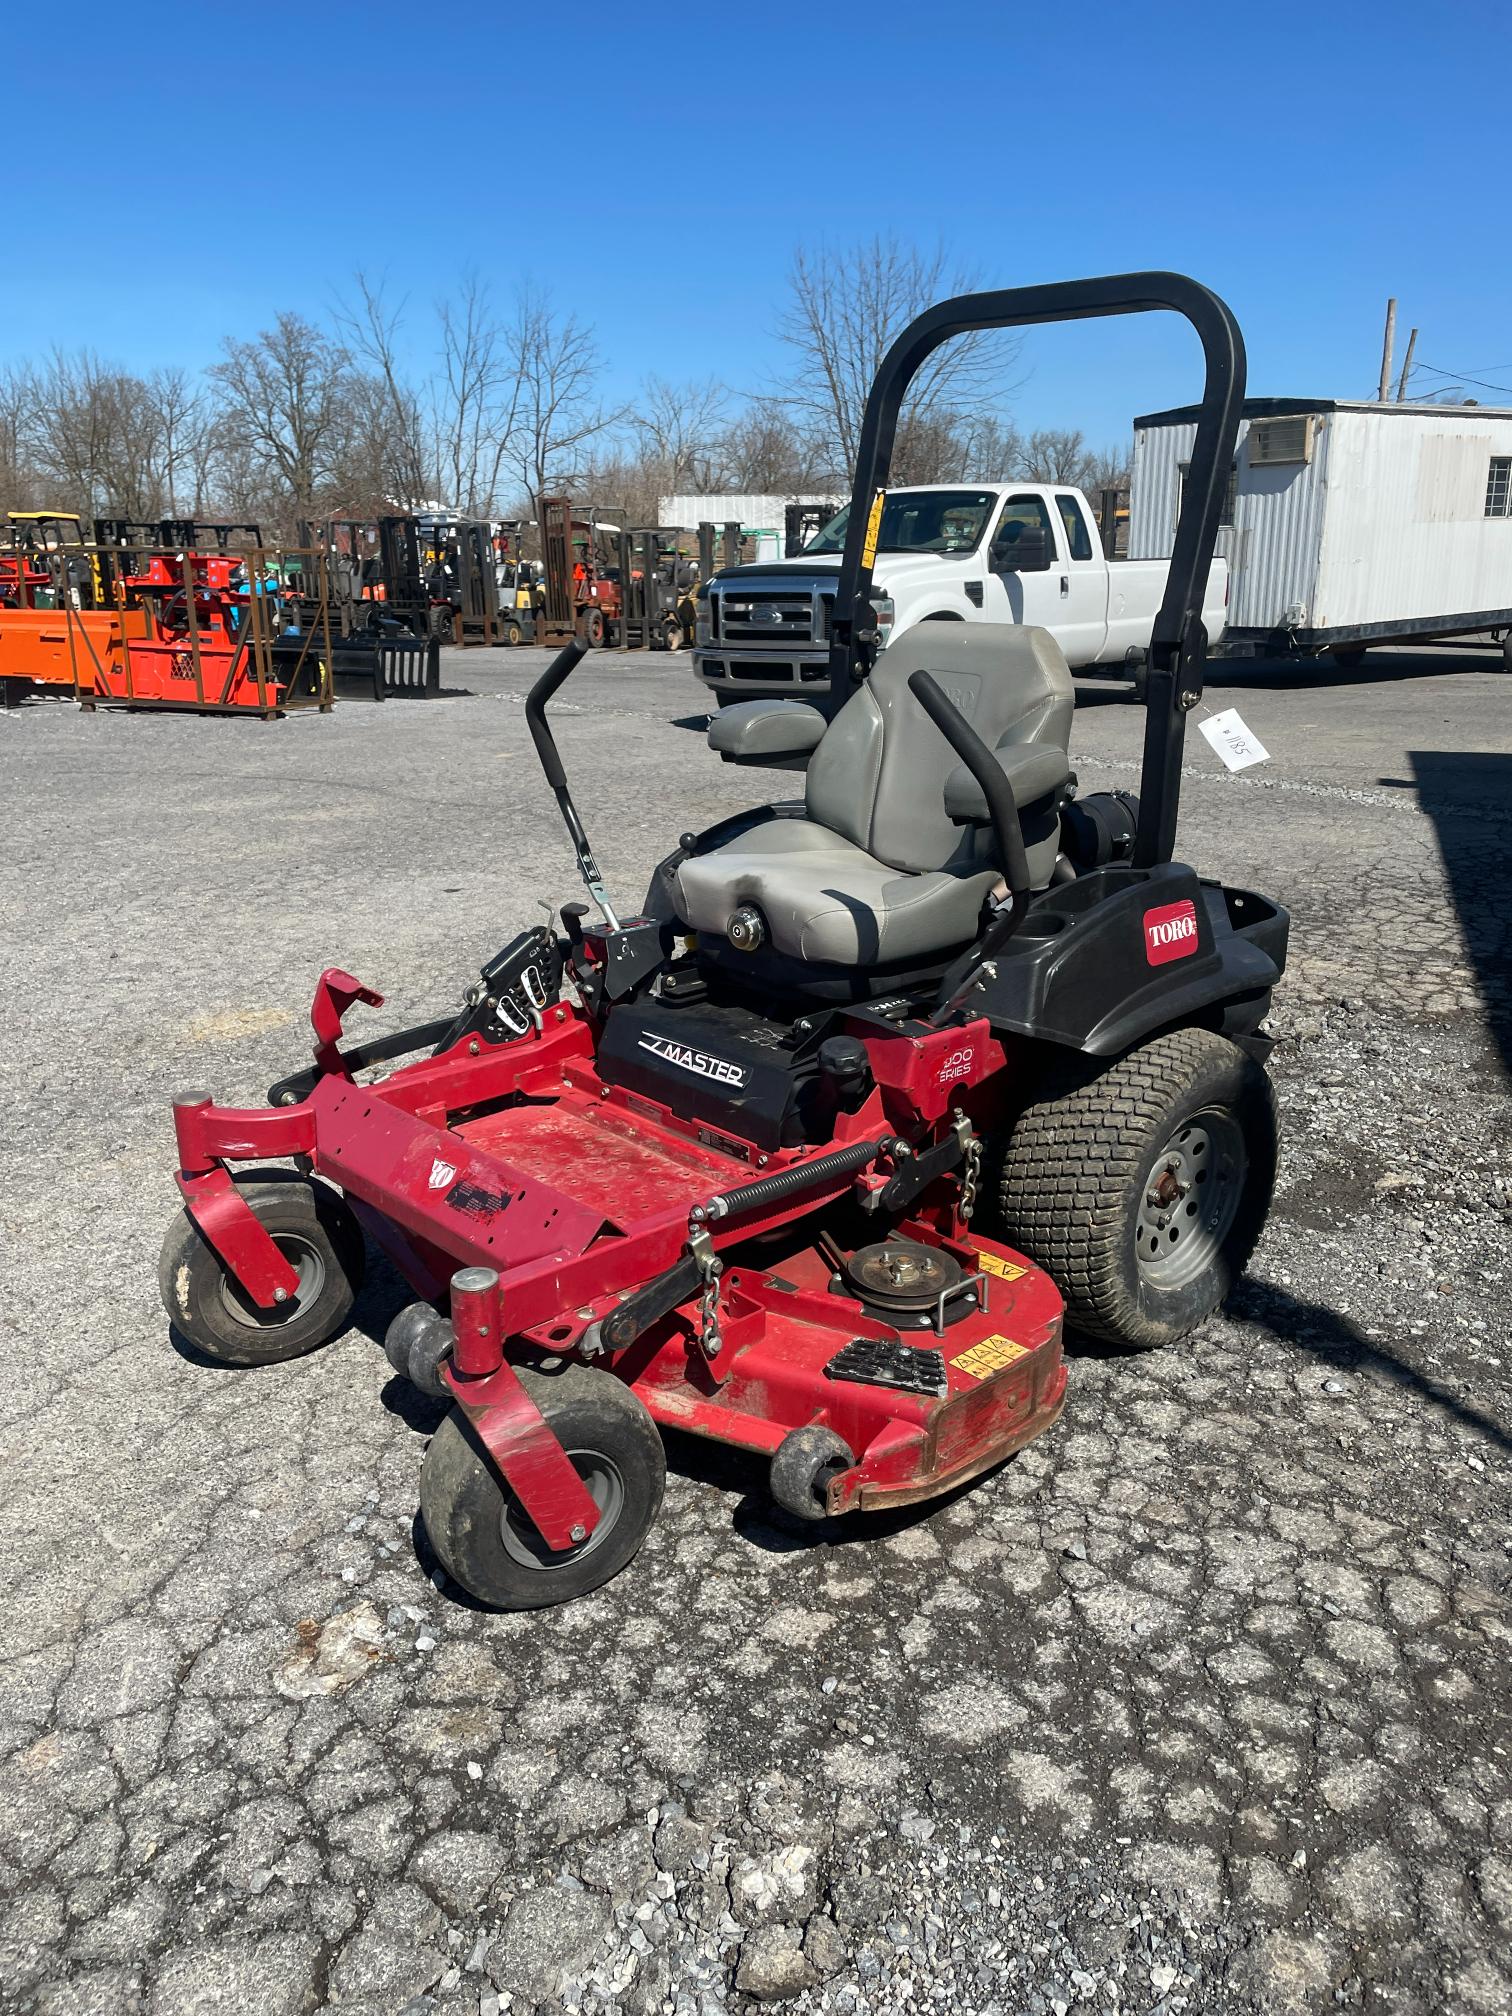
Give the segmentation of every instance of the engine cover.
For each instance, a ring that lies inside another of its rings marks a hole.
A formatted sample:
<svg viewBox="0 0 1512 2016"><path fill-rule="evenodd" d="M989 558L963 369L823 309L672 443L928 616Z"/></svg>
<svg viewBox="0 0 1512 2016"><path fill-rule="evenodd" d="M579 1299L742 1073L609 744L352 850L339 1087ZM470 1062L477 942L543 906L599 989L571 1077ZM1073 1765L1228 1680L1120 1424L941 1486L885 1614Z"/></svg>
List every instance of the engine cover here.
<svg viewBox="0 0 1512 2016"><path fill-rule="evenodd" d="M807 1140L806 1116L818 1086L818 1061L811 1044L800 1050L788 1026L763 1019L746 1009L703 1003L685 1008L622 1002L610 1010L600 1041L596 1065L601 1079L656 1100L684 1119L702 1120L766 1151Z"/></svg>

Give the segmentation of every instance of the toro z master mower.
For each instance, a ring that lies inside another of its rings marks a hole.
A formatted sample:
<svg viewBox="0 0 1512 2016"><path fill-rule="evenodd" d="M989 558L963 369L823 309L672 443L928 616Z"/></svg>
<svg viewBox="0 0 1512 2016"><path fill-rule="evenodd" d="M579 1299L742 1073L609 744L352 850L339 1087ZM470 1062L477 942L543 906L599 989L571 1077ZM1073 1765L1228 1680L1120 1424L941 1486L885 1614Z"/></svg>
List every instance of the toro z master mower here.
<svg viewBox="0 0 1512 2016"><path fill-rule="evenodd" d="M985 1472L1055 1422L1064 1398L1061 1322L1130 1349L1176 1340L1213 1310L1248 1259L1269 1202L1276 1146L1260 1025L1285 960L1287 913L1172 862L1184 722L1203 685L1202 599L1244 386L1242 338L1227 307L1189 279L1154 273L958 297L916 319L887 353L865 415L832 631L828 690L724 710L709 739L729 763L806 770L802 796L685 835L656 872L642 915L616 914L571 797L545 709L585 653L564 649L529 696L528 722L593 902L562 905L563 932L527 930L484 966L457 1015L344 1049L343 1019L382 997L343 970L323 974L312 1006L315 1063L248 1111L185 1095L175 1107L184 1211L169 1231L160 1268L165 1307L183 1335L223 1363L263 1365L315 1349L347 1322L371 1236L415 1290L385 1340L394 1369L451 1405L423 1461L420 1502L435 1554L474 1597L511 1609L551 1604L601 1585L630 1559L658 1511L666 1426L761 1453L779 1504L809 1518L921 1501ZM1040 629L922 624L879 655L869 588L882 499L904 388L939 343L974 330L1156 309L1182 312L1201 336L1207 377L1166 594L1150 656L1141 794L1075 795L1067 748L1075 696L1062 652ZM298 1167L231 1173L272 1156Z"/></svg>

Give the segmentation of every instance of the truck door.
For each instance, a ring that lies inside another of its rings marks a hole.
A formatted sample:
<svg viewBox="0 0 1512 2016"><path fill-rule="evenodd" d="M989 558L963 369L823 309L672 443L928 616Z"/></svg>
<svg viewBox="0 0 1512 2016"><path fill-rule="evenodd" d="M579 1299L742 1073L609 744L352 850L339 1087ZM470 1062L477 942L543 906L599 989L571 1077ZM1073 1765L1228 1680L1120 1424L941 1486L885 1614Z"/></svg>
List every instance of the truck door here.
<svg viewBox="0 0 1512 2016"><path fill-rule="evenodd" d="M987 567L984 618L990 622L1038 625L1058 630L1061 600L1059 584L1062 572L1053 515L1045 499L1033 493L1011 495L1003 506L986 549ZM995 549L1011 548L1026 527L1042 530L1050 564L1045 570L1015 571L995 562Z"/></svg>
<svg viewBox="0 0 1512 2016"><path fill-rule="evenodd" d="M1073 667L1097 663L1107 638L1109 570L1092 533L1081 498L1073 492L1056 492L1055 501L1065 556L1056 569L1060 618L1052 623L1069 663Z"/></svg>

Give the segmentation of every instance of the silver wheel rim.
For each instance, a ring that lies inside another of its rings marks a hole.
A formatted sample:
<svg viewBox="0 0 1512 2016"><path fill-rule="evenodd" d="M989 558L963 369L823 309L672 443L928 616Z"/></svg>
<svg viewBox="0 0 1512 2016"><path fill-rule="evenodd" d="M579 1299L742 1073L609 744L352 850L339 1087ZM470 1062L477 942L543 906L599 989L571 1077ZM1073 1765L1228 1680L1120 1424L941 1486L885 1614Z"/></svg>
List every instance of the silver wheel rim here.
<svg viewBox="0 0 1512 2016"><path fill-rule="evenodd" d="M1242 1129L1231 1114L1219 1109L1204 1109L1181 1123L1155 1158L1142 1186L1135 1236L1140 1274L1153 1287L1164 1291L1183 1287L1199 1276L1216 1258L1233 1226L1245 1186L1248 1161Z"/></svg>
<svg viewBox="0 0 1512 2016"><path fill-rule="evenodd" d="M260 1308L228 1270L222 1270L220 1289L222 1302L228 1314L244 1328L259 1329L286 1322L294 1315L313 1306L324 1290L327 1269L322 1254L300 1235L287 1233L275 1235L273 1243L298 1274L298 1287L288 1300L270 1309Z"/></svg>
<svg viewBox="0 0 1512 2016"><path fill-rule="evenodd" d="M616 1526L625 1501L625 1485L619 1467L602 1451L570 1449L567 1453L598 1508L600 1516L593 1533L581 1544L566 1551L553 1552L511 1492L506 1495L499 1522L500 1539L506 1553L518 1565L534 1572L550 1572L579 1561L601 1545Z"/></svg>

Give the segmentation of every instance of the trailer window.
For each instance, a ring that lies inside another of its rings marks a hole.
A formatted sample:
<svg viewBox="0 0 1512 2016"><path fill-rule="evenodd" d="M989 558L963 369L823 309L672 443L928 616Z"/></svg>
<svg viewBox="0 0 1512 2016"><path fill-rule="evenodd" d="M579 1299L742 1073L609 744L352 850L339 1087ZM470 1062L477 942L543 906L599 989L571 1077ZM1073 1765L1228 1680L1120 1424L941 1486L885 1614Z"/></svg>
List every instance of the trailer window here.
<svg viewBox="0 0 1512 2016"><path fill-rule="evenodd" d="M1237 488L1237 461L1231 463L1219 522L1220 528L1232 528L1234 523ZM1189 462L1180 462L1177 467L1176 513L1175 522L1179 523L1181 508L1190 467Z"/></svg>
<svg viewBox="0 0 1512 2016"><path fill-rule="evenodd" d="M1512 457L1491 457L1489 465L1485 510L1486 517L1512 517Z"/></svg>
<svg viewBox="0 0 1512 2016"><path fill-rule="evenodd" d="M1073 494L1057 493L1056 502L1064 528L1071 561L1089 561L1093 556L1092 542L1079 501Z"/></svg>

